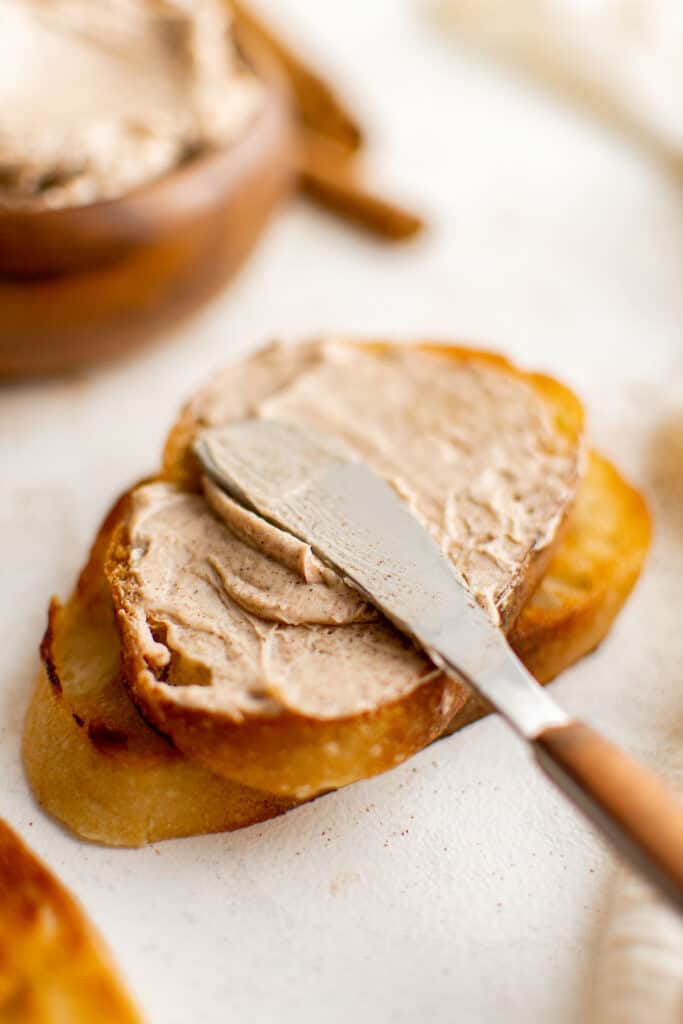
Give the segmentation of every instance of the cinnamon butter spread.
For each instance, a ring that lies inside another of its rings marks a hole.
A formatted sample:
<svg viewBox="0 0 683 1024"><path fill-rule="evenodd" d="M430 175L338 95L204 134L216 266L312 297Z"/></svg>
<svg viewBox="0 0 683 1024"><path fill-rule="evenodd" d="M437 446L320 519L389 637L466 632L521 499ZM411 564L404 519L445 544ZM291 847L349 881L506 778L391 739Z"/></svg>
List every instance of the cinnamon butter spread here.
<svg viewBox="0 0 683 1024"><path fill-rule="evenodd" d="M257 79L240 66L231 38L227 5L220 0L3 0L0 39L0 206L50 208L77 205L119 196L156 178L200 152L229 143L238 137L259 107L263 95Z"/></svg>
<svg viewBox="0 0 683 1024"><path fill-rule="evenodd" d="M448 555L473 593L496 621L503 617L522 580L530 557L553 540L578 484L581 448L557 429L552 408L528 383L503 368L469 359L451 359L397 346L380 353L332 341L293 347L274 345L224 373L187 408L201 428L251 416L271 418L319 430L337 438L389 480ZM306 545L241 507L206 480L203 495L186 493L167 481L148 484L135 491L129 521L130 546L127 569L136 643L158 680L183 687L183 699L240 718L251 713L276 713L284 707L319 719L357 713L398 697L420 684L435 671L429 660L332 571L321 564Z"/></svg>

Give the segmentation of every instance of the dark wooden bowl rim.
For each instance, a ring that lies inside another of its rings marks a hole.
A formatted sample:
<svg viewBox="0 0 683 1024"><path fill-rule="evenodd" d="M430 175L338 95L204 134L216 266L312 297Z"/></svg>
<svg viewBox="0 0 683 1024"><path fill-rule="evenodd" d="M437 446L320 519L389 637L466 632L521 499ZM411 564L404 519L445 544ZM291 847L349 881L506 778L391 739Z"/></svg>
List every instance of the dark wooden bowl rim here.
<svg viewBox="0 0 683 1024"><path fill-rule="evenodd" d="M211 207L217 192L226 191L239 176L252 148L260 146L263 135L272 133L274 120L283 117L283 99L277 89L266 89L263 105L240 136L230 145L200 153L156 180L117 198L96 201L85 205L55 209L0 210L0 274L6 278L26 278L58 275L95 268L117 261L139 246L172 234Z"/></svg>

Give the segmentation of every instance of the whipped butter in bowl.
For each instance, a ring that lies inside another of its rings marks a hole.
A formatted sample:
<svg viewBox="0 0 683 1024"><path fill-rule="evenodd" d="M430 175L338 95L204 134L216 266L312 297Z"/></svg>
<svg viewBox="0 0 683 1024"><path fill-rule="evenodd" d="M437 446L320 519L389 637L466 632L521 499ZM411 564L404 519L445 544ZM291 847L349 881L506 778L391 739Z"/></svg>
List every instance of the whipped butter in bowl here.
<svg viewBox="0 0 683 1024"><path fill-rule="evenodd" d="M222 283L247 252L291 177L291 128L286 103L277 89L242 57L233 37L228 5L217 0L4 0L0 41L0 299L8 313L0 327L0 374L66 368L114 351L140 332L177 317ZM30 312L38 301L41 307L39 324Z"/></svg>
<svg viewBox="0 0 683 1024"><path fill-rule="evenodd" d="M114 198L150 182L202 152L234 141L246 128L263 101L263 88L257 77L241 66L230 40L226 7L218 0L164 0L104 0L5 0L0 61L0 208L60 208Z"/></svg>

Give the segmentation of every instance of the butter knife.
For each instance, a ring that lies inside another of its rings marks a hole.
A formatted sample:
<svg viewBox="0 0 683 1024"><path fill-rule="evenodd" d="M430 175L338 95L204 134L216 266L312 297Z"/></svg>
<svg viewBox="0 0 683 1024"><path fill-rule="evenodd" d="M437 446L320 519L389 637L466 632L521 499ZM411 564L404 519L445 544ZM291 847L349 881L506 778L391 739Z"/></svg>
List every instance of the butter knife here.
<svg viewBox="0 0 683 1024"><path fill-rule="evenodd" d="M466 683L490 704L529 745L540 767L596 826L622 855L679 909L683 912L683 805L656 775L585 724L568 716L535 681L508 645L504 636L472 596L442 551L387 482L329 437L280 422L254 419L202 431L193 448L208 477L239 503L310 545L314 552L385 614L401 631L413 637L438 667Z"/></svg>

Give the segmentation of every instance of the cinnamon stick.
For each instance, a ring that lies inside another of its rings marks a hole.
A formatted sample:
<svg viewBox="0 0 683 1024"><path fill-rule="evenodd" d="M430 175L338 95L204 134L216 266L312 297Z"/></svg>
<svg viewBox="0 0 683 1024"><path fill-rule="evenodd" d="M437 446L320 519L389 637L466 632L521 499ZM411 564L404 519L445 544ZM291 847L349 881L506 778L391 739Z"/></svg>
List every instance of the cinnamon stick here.
<svg viewBox="0 0 683 1024"><path fill-rule="evenodd" d="M230 0L233 16L234 28L238 39L247 49L254 48L264 51L278 64L288 82L296 110L303 125L316 132L334 139L349 152L355 151L362 145L363 133L358 123L331 87L300 57L240 0Z"/></svg>
<svg viewBox="0 0 683 1024"><path fill-rule="evenodd" d="M310 132L303 133L299 159L299 178L302 189L315 200L384 239L397 241L414 237L423 227L423 221L419 216L394 202L368 190L359 179L355 160L349 158L348 152L343 147L323 136Z"/></svg>

